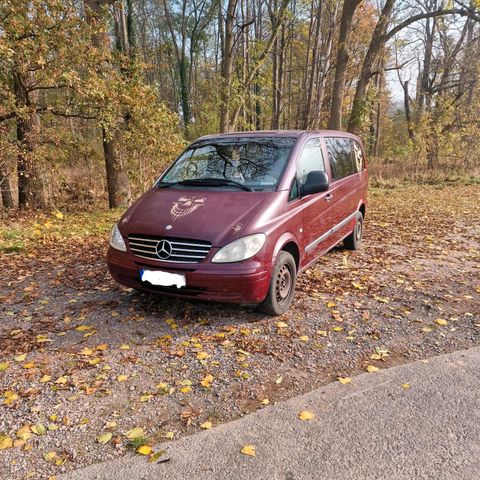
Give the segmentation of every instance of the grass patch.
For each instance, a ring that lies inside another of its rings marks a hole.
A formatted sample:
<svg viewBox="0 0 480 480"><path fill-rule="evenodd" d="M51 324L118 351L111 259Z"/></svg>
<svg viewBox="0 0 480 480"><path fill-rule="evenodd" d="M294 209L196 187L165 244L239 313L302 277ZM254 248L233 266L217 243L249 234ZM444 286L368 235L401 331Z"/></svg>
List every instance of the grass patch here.
<svg viewBox="0 0 480 480"><path fill-rule="evenodd" d="M63 213L59 211L47 212L20 212L15 215L0 222L0 253L26 252L38 246L58 243L70 240L80 240L90 237L98 236L107 239L111 227L121 216L123 210L117 209L115 210L104 210L88 212L81 212Z"/></svg>

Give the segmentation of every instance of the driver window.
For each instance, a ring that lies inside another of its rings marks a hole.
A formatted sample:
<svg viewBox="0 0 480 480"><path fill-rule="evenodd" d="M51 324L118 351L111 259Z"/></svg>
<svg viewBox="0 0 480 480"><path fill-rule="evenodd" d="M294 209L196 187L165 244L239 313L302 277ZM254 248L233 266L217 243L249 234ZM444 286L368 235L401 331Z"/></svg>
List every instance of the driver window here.
<svg viewBox="0 0 480 480"><path fill-rule="evenodd" d="M300 184L304 184L310 171L325 171L324 163L320 140L318 137L310 140L305 144L298 163L297 172L297 179Z"/></svg>

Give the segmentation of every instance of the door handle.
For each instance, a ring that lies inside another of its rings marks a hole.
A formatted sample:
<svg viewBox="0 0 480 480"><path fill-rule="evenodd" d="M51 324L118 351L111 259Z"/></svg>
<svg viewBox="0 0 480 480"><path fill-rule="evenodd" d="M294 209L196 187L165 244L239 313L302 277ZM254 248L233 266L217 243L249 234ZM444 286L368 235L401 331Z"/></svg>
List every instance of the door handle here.
<svg viewBox="0 0 480 480"><path fill-rule="evenodd" d="M333 194L330 193L325 196L325 200L328 202L332 200L333 198Z"/></svg>

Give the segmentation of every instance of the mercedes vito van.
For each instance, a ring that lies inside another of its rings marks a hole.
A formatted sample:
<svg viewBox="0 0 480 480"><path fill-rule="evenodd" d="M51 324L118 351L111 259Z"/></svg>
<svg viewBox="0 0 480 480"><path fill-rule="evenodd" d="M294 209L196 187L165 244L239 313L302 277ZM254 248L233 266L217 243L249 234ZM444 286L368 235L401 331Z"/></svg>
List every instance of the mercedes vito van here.
<svg viewBox="0 0 480 480"><path fill-rule="evenodd" d="M364 151L360 138L345 132L322 130L318 131L264 131L220 134L203 137L192 143L163 174L154 185L129 208L112 230L107 258L110 273L116 281L133 288L168 295L217 301L260 305L267 314L279 315L287 311L294 296L296 277L320 256L342 241L347 249L359 249L367 204L367 175Z"/></svg>

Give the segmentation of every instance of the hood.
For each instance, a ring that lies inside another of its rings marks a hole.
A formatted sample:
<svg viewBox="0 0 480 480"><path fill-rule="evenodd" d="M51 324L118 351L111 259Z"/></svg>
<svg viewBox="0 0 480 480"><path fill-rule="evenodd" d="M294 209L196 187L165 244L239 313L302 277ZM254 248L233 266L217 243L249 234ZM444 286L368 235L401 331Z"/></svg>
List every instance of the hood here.
<svg viewBox="0 0 480 480"><path fill-rule="evenodd" d="M264 211L272 202L276 192L252 192L198 189L190 190L168 188L162 189L152 188L141 197L125 214L119 223L119 227L123 235L136 234L189 238L210 241L214 247L223 246L239 237L258 232L249 231L248 226L257 216L259 212Z"/></svg>

